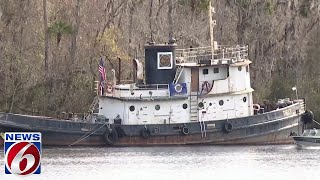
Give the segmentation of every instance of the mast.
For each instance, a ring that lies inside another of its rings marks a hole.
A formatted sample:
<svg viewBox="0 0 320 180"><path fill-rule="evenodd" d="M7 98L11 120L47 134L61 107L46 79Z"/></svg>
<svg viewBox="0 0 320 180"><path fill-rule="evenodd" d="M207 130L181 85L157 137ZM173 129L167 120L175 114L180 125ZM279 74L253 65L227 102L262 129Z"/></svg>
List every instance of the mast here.
<svg viewBox="0 0 320 180"><path fill-rule="evenodd" d="M208 9L209 20L209 24L210 38L210 42L211 50L212 60L214 60L214 43L213 28L215 25L216 21L212 19L213 17L212 18L212 13L215 13L214 7L212 7L212 5L211 0L209 0L209 9L208 7L209 11Z"/></svg>

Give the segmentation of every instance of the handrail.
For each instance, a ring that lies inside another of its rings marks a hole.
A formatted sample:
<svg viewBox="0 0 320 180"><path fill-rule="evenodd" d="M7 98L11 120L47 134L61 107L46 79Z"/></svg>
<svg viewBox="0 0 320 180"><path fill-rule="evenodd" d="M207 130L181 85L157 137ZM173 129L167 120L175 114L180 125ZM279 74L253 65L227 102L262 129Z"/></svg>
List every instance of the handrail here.
<svg viewBox="0 0 320 180"><path fill-rule="evenodd" d="M158 90L159 89L168 89L169 87L169 85L167 84L144 84L136 86L139 88L137 89L153 89L153 88Z"/></svg>
<svg viewBox="0 0 320 180"><path fill-rule="evenodd" d="M144 97L154 97L154 96L156 92L162 92L160 93L167 92L166 94L168 97L170 93L169 90L169 84L140 84L142 85L134 86L119 86L114 87L112 93L108 94L106 94L106 96L117 97L117 98L124 97L124 98L127 97L131 99L137 98L141 98L141 94ZM134 91L136 92L140 92L138 93L134 93Z"/></svg>
<svg viewBox="0 0 320 180"><path fill-rule="evenodd" d="M204 47L191 48L181 49L177 49L176 52L176 56L178 59L182 59L184 63L185 62L187 63L194 62L199 63L199 61L204 60L208 60L212 62L225 61L230 61L230 63L233 63L241 61L248 58L248 46L246 45L239 45L233 46L223 45L220 45L215 49L212 60L212 51L210 46Z"/></svg>

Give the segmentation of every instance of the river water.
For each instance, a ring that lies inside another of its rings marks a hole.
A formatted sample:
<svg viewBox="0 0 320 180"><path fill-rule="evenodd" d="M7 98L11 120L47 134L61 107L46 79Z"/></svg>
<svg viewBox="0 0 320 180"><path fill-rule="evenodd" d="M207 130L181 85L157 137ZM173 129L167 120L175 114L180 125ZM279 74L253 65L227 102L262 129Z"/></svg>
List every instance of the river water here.
<svg viewBox="0 0 320 180"><path fill-rule="evenodd" d="M240 180L249 179L291 179L320 179L320 149L297 149L295 145L274 145L270 146L198 146L144 147L116 148L106 148L102 147L98 148L79 147L59 148L44 148L42 156L42 174L23 177L15 175L4 175L4 165L3 150L0 150L0 180L31 179L56 180L64 179L69 180L87 179L90 180L115 180L128 179L133 180L138 179L155 180L153 179L170 180L168 179L192 180L236 179Z"/></svg>

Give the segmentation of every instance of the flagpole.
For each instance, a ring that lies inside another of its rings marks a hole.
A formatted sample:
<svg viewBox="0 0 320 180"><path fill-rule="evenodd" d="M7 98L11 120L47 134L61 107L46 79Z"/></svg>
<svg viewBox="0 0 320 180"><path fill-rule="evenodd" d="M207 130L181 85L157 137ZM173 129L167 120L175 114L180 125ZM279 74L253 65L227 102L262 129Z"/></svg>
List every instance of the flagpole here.
<svg viewBox="0 0 320 180"><path fill-rule="evenodd" d="M210 38L211 54L212 61L214 61L214 44L213 29L212 14L212 5L211 0L209 0L209 6L208 10L209 9L208 13L209 19L209 24Z"/></svg>

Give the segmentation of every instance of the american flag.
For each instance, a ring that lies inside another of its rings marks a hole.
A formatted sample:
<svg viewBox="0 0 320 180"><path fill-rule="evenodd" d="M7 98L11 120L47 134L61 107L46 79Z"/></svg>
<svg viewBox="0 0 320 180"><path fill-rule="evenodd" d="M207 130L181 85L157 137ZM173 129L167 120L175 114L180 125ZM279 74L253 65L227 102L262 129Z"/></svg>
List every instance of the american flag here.
<svg viewBox="0 0 320 180"><path fill-rule="evenodd" d="M103 59L104 58L100 57L99 65L100 81L99 87L100 91L100 95L103 95L104 93L105 84L106 80L106 72L104 62L103 63Z"/></svg>

